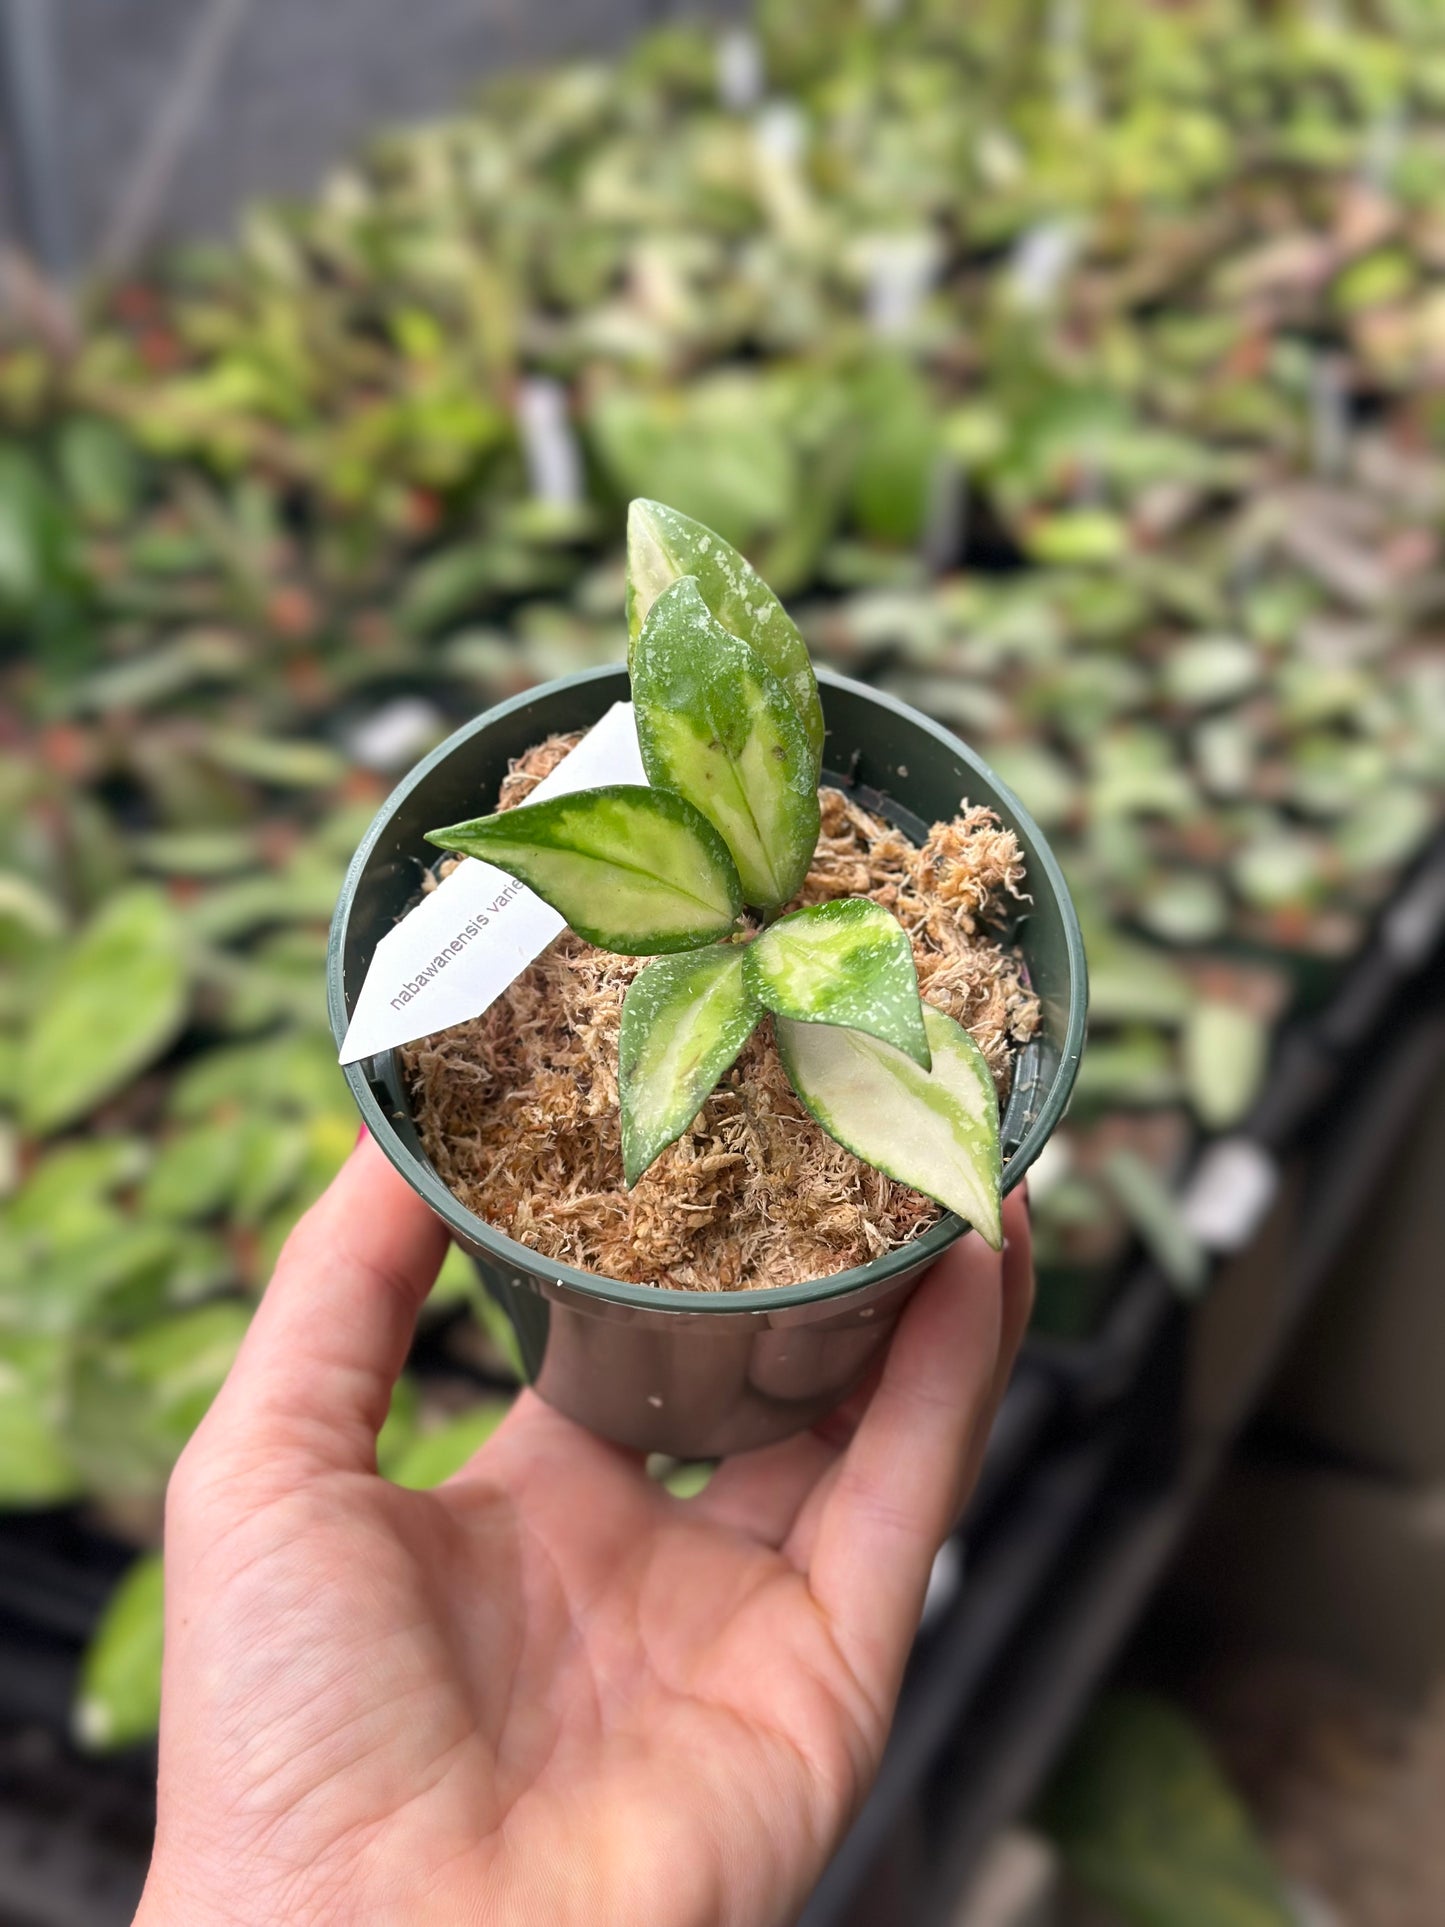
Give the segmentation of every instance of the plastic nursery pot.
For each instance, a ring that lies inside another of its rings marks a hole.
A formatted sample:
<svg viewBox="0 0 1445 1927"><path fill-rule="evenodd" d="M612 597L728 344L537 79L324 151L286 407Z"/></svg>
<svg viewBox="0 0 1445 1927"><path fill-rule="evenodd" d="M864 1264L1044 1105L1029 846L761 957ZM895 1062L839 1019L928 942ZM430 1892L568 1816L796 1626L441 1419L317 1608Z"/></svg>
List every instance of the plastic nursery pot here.
<svg viewBox="0 0 1445 1927"><path fill-rule="evenodd" d="M345 1069L361 1113L377 1143L470 1255L515 1328L529 1378L542 1397L594 1431L628 1447L703 1459L753 1449L808 1427L846 1398L879 1353L923 1272L964 1229L950 1214L912 1243L860 1267L794 1285L702 1293L630 1284L545 1259L469 1212L441 1181L422 1149L394 1052ZM1063 1115L1085 1035L1086 983L1082 938L1061 872L1042 835L1012 793L957 739L907 705L824 671L819 676L827 733L824 781L857 793L865 806L920 841L933 821L952 818L963 800L990 805L1021 840L1029 899L1013 933L1042 1006L1041 1033L1021 1053L1003 1123L1006 1189L1017 1183ZM626 670L618 666L565 677L505 702L454 734L414 769L383 806L350 866L333 923L328 964L330 1017L340 1040L376 945L416 898L422 870L437 854L423 839L427 829L487 811L512 760L551 734L587 728L628 691Z"/></svg>

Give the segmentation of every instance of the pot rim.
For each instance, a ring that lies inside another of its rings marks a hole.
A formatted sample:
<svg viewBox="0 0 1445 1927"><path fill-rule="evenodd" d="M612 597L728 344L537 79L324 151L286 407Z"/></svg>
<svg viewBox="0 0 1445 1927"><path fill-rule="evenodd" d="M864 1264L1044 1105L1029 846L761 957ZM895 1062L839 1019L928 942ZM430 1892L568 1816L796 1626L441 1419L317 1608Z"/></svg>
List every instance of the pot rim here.
<svg viewBox="0 0 1445 1927"><path fill-rule="evenodd" d="M791 1285L728 1291L694 1291L626 1282L555 1261L510 1238L466 1208L429 1165L403 1142L372 1086L363 1060L341 1067L367 1129L397 1170L462 1241L480 1246L496 1262L521 1275L536 1272L593 1298L643 1311L689 1314L753 1313L838 1299L939 1255L968 1228L950 1212L920 1236L860 1266ZM924 731L986 781L1009 810L1030 846L1030 865L1042 870L1059 906L1070 971L1068 1012L1059 1063L1047 1092L1002 1175L1005 1196L1020 1181L1065 1112L1083 1047L1087 1008L1087 969L1082 933L1069 889L1047 839L1011 788L960 738L892 695L822 667L815 672L820 684L858 695ZM330 930L327 966L328 1013L339 1050L349 1021L343 978L346 937L357 885L373 849L400 805L434 770L497 721L561 689L626 677L626 664L609 664L556 678L513 695L457 729L410 770L383 802L347 869Z"/></svg>

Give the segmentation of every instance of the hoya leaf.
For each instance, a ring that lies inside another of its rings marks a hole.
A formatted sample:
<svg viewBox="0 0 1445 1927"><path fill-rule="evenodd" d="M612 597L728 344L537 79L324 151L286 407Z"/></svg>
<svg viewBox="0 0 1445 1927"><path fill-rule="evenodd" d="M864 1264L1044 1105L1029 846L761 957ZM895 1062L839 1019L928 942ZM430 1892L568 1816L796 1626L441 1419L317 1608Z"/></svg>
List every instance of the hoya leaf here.
<svg viewBox="0 0 1445 1927"><path fill-rule="evenodd" d="M685 1461L671 1463L666 1469L654 1474L672 1496L681 1499L694 1497L706 1489L717 1469L716 1463L707 1461Z"/></svg>
<svg viewBox="0 0 1445 1927"><path fill-rule="evenodd" d="M1113 1919L1135 1923L1170 1923L1170 1927L1217 1927L1283 1927L1300 1916L1249 1815L1200 1733L1172 1704L1140 1693L1110 1692L1090 1712L1045 1797L1040 1821L1081 1887Z"/></svg>
<svg viewBox="0 0 1445 1927"><path fill-rule="evenodd" d="M986 1060L966 1030L926 1003L922 1013L933 1062L928 1073L890 1045L857 1031L776 1018L775 1027L785 1068L802 1103L823 1129L864 1161L941 1203L971 1223L994 1249L1001 1248L1001 1156L996 1088Z"/></svg>
<svg viewBox="0 0 1445 1927"><path fill-rule="evenodd" d="M168 1047L185 1021L189 997L187 954L183 934L164 894L143 885L119 891L95 917L52 975L43 1006L22 1048L22 1121L27 1128L42 1136L74 1121L148 1065Z"/></svg>
<svg viewBox="0 0 1445 1927"><path fill-rule="evenodd" d="M633 1186L661 1152L687 1128L718 1081L736 1059L757 1023L761 1011L748 987L744 965L749 949L720 944L652 963L632 982L624 1002L619 1041L619 1074L623 1160L627 1186Z"/></svg>
<svg viewBox="0 0 1445 1927"><path fill-rule="evenodd" d="M390 1479L396 1467L404 1462L416 1439L421 1411L421 1401L415 1380L404 1373L394 1385L388 1411L376 1441L377 1468L382 1477Z"/></svg>
<svg viewBox="0 0 1445 1927"><path fill-rule="evenodd" d="M230 1369L249 1322L250 1306L227 1298L153 1318L138 1329L119 1335L92 1328L80 1336L72 1361L65 1410L64 1442L92 1490L108 1496L158 1497L178 1456L205 1414Z"/></svg>
<svg viewBox="0 0 1445 1927"><path fill-rule="evenodd" d="M393 1483L412 1489L431 1489L457 1473L497 1430L511 1408L509 1399L487 1398L432 1430L422 1431L396 1461L388 1475Z"/></svg>
<svg viewBox="0 0 1445 1927"><path fill-rule="evenodd" d="M653 786L680 794L699 809L722 835L736 862L746 903L772 909L789 901L802 884L815 848L820 824L815 762L807 736L787 691L751 648L713 618L693 578L682 578L656 598L629 660L642 761Z"/></svg>
<svg viewBox="0 0 1445 1927"><path fill-rule="evenodd" d="M1102 1176L1147 1251L1181 1296L1196 1297L1208 1280L1208 1256L1186 1221L1180 1203L1163 1174L1133 1150L1119 1145L1107 1157Z"/></svg>
<svg viewBox="0 0 1445 1927"><path fill-rule="evenodd" d="M775 1014L802 1022L842 1026L867 1033L897 1047L927 1071L931 1063L912 949L903 927L882 905L860 896L804 908L770 926L744 951L746 982L757 1001Z"/></svg>
<svg viewBox="0 0 1445 1927"><path fill-rule="evenodd" d="M581 938L619 954L645 955L688 950L718 939L731 929L743 902L738 874L724 840L703 814L685 797L639 785L613 785L551 799L427 833L432 844L482 859L522 880L560 914Z"/></svg>
<svg viewBox="0 0 1445 1927"><path fill-rule="evenodd" d="M146 1740L155 1733L159 1716L163 1630L163 1568L160 1553L144 1554L129 1568L108 1603L83 1658L73 1720L75 1735L82 1747L95 1752L113 1751Z"/></svg>
<svg viewBox="0 0 1445 1927"><path fill-rule="evenodd" d="M245 1137L233 1119L200 1123L171 1136L161 1145L141 1192L141 1208L147 1217L174 1223L207 1217L227 1204L235 1192L246 1147Z"/></svg>
<svg viewBox="0 0 1445 1927"><path fill-rule="evenodd" d="M1205 997L1194 1002L1183 1031L1183 1059L1186 1087L1200 1121L1210 1130L1224 1130L1238 1123L1245 1115L1258 1092L1265 1070L1269 1044L1269 1026L1261 1016L1235 1002Z"/></svg>
<svg viewBox="0 0 1445 1927"><path fill-rule="evenodd" d="M66 1360L66 1343L62 1337L6 1332L4 1365L0 1372L0 1504L9 1509L62 1504L79 1495L83 1483L65 1451L59 1430L58 1387Z"/></svg>
<svg viewBox="0 0 1445 1927"><path fill-rule="evenodd" d="M814 757L814 782L821 763L824 728L816 681L804 641L773 591L741 553L707 526L657 501L637 497L629 507L627 608L630 646L635 646L655 600L679 579L691 576L711 614L722 626L750 646L785 687L804 726Z"/></svg>

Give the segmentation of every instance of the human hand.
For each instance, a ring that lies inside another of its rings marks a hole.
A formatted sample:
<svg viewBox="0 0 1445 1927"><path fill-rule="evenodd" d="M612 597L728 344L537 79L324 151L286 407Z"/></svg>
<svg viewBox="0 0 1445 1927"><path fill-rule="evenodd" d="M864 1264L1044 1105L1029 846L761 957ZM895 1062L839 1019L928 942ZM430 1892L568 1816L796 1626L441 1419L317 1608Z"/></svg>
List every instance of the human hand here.
<svg viewBox="0 0 1445 1927"><path fill-rule="evenodd" d="M588 1923L767 1923L796 1914L876 1773L934 1553L962 1509L1026 1322L1032 1287L1026 1208L1016 1194L1006 1206L1002 1259L971 1234L942 1257L910 1300L877 1383L815 1431L725 1463L702 1494L680 1501L647 1477L640 1456L602 1442L524 1391L504 1425L460 1473L431 1493L399 1489L377 1475L374 1443L445 1241L442 1228L368 1139L291 1237L228 1381L177 1467L166 1505L166 1618L157 1845L137 1927L226 1923Z"/></svg>

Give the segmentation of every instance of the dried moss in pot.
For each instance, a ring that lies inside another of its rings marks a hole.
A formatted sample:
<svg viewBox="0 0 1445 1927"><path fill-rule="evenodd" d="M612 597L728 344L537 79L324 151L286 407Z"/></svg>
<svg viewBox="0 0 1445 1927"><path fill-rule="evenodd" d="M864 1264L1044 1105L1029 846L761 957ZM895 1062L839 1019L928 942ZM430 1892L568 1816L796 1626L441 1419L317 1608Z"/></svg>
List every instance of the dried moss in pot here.
<svg viewBox="0 0 1445 1927"><path fill-rule="evenodd" d="M936 827L920 849L838 791L818 791L822 722L807 656L779 604L720 537L655 504L634 504L630 533L634 638L629 663L648 787L615 786L529 806L525 798L571 744L541 744L513 770L494 815L432 833L440 846L485 858L519 876L569 920L570 930L480 1018L411 1047L405 1057L418 1127L434 1167L467 1207L538 1252L620 1279L710 1290L789 1284L849 1268L907 1241L949 1207L997 1243L1000 1178L998 1099L1008 1088L1010 1051L1036 1027L1038 1007L994 931L1023 884L1017 842L984 810Z"/></svg>

